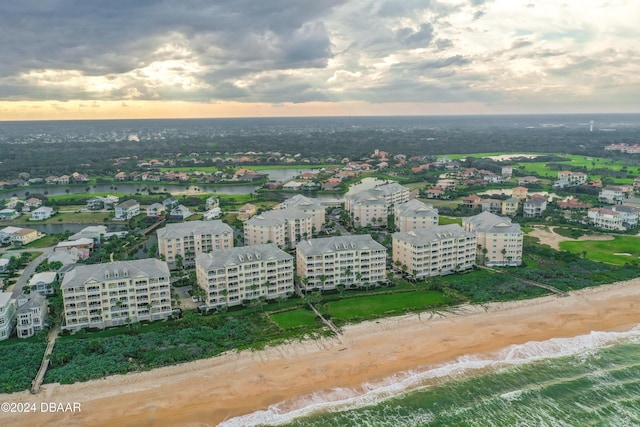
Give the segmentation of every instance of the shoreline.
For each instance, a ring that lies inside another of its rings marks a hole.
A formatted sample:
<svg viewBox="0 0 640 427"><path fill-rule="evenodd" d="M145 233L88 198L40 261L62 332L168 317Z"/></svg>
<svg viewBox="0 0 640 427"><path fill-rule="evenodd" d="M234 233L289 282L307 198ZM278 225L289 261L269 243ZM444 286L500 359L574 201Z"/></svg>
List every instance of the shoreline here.
<svg viewBox="0 0 640 427"><path fill-rule="evenodd" d="M220 356L144 372L113 376L70 385L46 384L38 395L21 392L3 396L0 400L7 402L35 403L39 407L42 402L81 403L81 412L63 413L0 414L2 426L39 425L97 425L120 426L187 425L215 425L227 419L265 409L272 405L284 402L290 408L300 398L338 388L361 390L365 383L375 383L410 370L423 370L453 362L461 356L490 354L515 344L588 334L593 331L627 331L639 323L640 278L627 281L573 292L567 297L549 296L519 301L458 307L440 316L408 315L365 322L345 327L342 336L302 342L294 342L258 351L231 352Z"/></svg>

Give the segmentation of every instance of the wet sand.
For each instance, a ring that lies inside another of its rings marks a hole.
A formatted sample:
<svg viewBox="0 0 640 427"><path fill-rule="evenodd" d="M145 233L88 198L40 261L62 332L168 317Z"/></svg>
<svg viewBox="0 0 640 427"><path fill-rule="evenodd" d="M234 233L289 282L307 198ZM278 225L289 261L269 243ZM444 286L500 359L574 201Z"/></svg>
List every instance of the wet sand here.
<svg viewBox="0 0 640 427"><path fill-rule="evenodd" d="M629 330L640 322L640 278L629 281L575 292L566 297L549 296L532 300L476 306L464 306L444 315L432 317L428 314L403 316L349 326L340 337L286 344L257 352L230 353L218 357L140 373L130 374L70 385L46 384L37 396L24 392L1 396L0 401L36 403L38 413L18 414L0 413L1 426L192 426L215 425L229 418L267 408L273 404L340 387L359 389L363 383L378 381L397 373L446 363L464 355L493 352L513 344L547 340L554 337L571 337L595 331ZM62 413L43 413L39 411L41 402L80 403L81 411Z"/></svg>

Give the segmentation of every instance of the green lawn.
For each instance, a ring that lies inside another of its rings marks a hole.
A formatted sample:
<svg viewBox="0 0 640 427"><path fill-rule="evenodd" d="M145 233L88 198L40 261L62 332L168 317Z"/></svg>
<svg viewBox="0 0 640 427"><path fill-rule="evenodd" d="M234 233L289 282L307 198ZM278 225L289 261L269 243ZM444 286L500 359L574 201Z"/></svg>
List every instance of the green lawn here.
<svg viewBox="0 0 640 427"><path fill-rule="evenodd" d="M402 313L406 311L425 309L450 302L448 298L438 291L419 291L415 292L405 292L401 293L350 298L340 300L327 303L327 309L332 318L346 321L359 320L384 316L396 313Z"/></svg>
<svg viewBox="0 0 640 427"><path fill-rule="evenodd" d="M462 218L458 218L450 217L439 216L438 221L438 225L440 225L457 224L462 225Z"/></svg>
<svg viewBox="0 0 640 427"><path fill-rule="evenodd" d="M302 308L300 309L277 313L270 315L271 319L282 329L290 329L300 327L314 326L316 323L316 316L311 310Z"/></svg>
<svg viewBox="0 0 640 427"><path fill-rule="evenodd" d="M586 258L595 261L618 265L622 265L636 261L640 258L640 238L633 236L615 236L613 240L594 240L572 241L560 242L560 249L580 254L586 251ZM626 254L624 255L614 255L616 254Z"/></svg>

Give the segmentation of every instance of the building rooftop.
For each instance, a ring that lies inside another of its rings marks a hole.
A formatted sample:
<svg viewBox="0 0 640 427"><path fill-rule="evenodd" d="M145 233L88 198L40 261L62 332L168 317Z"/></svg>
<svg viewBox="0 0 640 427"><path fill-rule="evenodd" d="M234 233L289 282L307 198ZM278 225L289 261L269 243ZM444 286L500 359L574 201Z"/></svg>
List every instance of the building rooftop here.
<svg viewBox="0 0 640 427"><path fill-rule="evenodd" d="M397 232L392 235L393 239L396 239L407 242L413 245L417 245L451 239L470 238L474 238L475 234L466 231L459 224L447 224L449 225L433 226L435 227L417 229L407 232Z"/></svg>
<svg viewBox="0 0 640 427"><path fill-rule="evenodd" d="M369 235L352 235L348 236L339 236L324 238L319 238L301 241L297 245L297 250L306 256L311 256L329 253L342 252L356 250L387 250L384 246L376 241Z"/></svg>
<svg viewBox="0 0 640 427"><path fill-rule="evenodd" d="M200 265L207 270L225 268L231 266L249 263L273 260L293 260L293 256L283 251L274 244L264 244L258 245L238 247L220 250L214 250L207 254L201 254L196 257L196 265Z"/></svg>
<svg viewBox="0 0 640 427"><path fill-rule="evenodd" d="M312 218L311 215L305 213L295 208L287 208L285 209L267 211L253 217L245 222L245 225L251 225L266 226L279 225L289 220Z"/></svg>
<svg viewBox="0 0 640 427"><path fill-rule="evenodd" d="M473 230L476 231L491 233L521 233L520 224L512 223L511 218L501 217L486 211L474 216L463 218L463 223L471 224Z"/></svg>
<svg viewBox="0 0 640 427"><path fill-rule="evenodd" d="M127 261L118 261L111 263L106 263L90 265L78 265L66 274L61 285L61 289L80 286L90 281L101 282L118 278L126 278L143 277L169 279L170 273L166 262L153 258Z"/></svg>
<svg viewBox="0 0 640 427"><path fill-rule="evenodd" d="M227 224L219 220L206 221L202 220L198 220L196 221L190 221L182 223L176 223L168 224L164 227L157 230L157 234L158 238L166 239L179 238L196 234L207 234L218 235L228 233L233 233L233 229Z"/></svg>

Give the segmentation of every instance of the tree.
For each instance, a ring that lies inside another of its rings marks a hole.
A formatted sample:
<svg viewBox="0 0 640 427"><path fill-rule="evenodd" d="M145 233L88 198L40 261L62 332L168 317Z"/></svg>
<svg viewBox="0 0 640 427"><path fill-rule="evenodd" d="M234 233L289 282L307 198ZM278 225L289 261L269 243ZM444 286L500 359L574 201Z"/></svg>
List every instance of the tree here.
<svg viewBox="0 0 640 427"><path fill-rule="evenodd" d="M182 255L178 254L177 254L175 258L175 262L176 266L177 269L182 270L183 268L183 261L184 259Z"/></svg>

